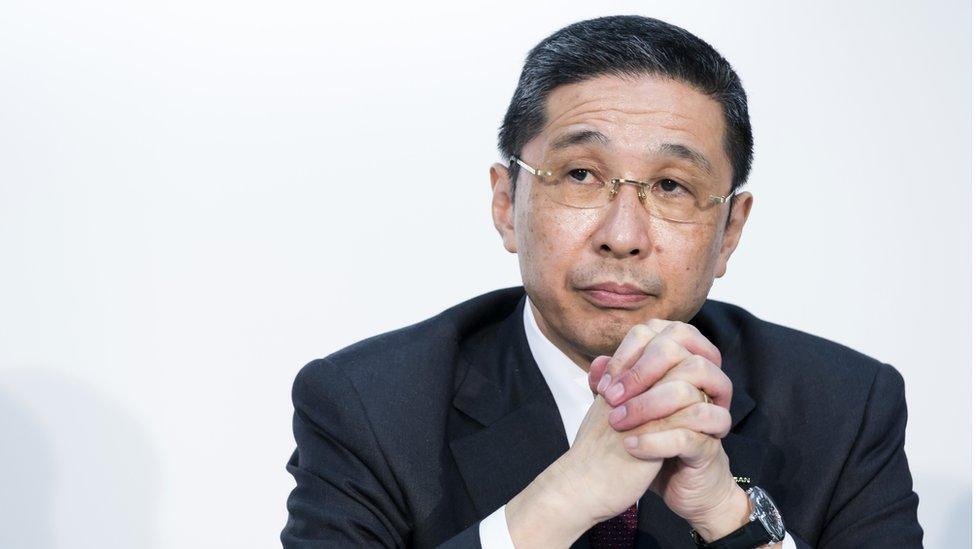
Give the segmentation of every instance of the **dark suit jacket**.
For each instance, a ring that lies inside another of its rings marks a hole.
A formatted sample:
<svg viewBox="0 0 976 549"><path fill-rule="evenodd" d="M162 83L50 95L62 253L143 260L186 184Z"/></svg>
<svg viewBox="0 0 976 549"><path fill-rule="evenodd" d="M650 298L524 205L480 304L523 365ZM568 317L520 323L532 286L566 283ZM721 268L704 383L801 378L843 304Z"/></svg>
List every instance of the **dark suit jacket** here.
<svg viewBox="0 0 976 549"><path fill-rule="evenodd" d="M517 287L481 295L418 324L367 339L303 367L293 387L295 451L287 466L297 483L288 500L289 519L280 537L285 547L435 546L480 547L478 522L510 500L569 447L555 401L529 350L523 326L524 289ZM733 382L732 431L723 441L734 475L750 478L774 498L798 547L921 547L922 534L916 515L918 503L903 447L907 413L902 378L894 368L835 343L758 319L739 307L708 299L691 323L721 350L724 370ZM638 547L694 548L687 523L668 509L659 497L648 491L640 500ZM588 547L585 535L573 547Z"/></svg>

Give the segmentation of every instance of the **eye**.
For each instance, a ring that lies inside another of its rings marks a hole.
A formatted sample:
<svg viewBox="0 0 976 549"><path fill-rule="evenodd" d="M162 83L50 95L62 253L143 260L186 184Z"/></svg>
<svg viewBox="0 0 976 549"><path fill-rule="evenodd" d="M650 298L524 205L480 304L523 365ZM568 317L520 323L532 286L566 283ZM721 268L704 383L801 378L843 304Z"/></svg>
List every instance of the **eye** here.
<svg viewBox="0 0 976 549"><path fill-rule="evenodd" d="M570 171L568 175L573 179L578 182L582 182L586 180L587 176L589 175L589 171L584 169L575 169Z"/></svg>
<svg viewBox="0 0 976 549"><path fill-rule="evenodd" d="M661 189L667 192L674 192L681 185L673 180L669 179L665 179L660 182Z"/></svg>
<svg viewBox="0 0 976 549"><path fill-rule="evenodd" d="M657 184L657 188L666 195L675 196L682 195L690 193L689 189L680 183L672 179L665 178L658 181Z"/></svg>

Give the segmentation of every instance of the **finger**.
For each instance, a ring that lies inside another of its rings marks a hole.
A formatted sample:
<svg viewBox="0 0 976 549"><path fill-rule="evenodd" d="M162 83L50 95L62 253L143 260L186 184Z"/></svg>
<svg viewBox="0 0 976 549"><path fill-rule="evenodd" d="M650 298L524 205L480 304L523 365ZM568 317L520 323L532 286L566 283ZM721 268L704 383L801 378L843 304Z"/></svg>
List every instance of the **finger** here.
<svg viewBox="0 0 976 549"><path fill-rule="evenodd" d="M719 406L703 402L698 402L682 409L662 419L645 423L632 430L630 434L637 435L653 432L659 432L678 428L682 428L719 438L726 436L731 428L731 417L728 410Z"/></svg>
<svg viewBox="0 0 976 549"><path fill-rule="evenodd" d="M721 354L718 348L710 341L693 325L681 322L673 321L659 331L660 333L665 334L686 348L690 353L700 355L706 358L714 364L721 368L722 361Z"/></svg>
<svg viewBox="0 0 976 549"><path fill-rule="evenodd" d="M607 364L611 357L604 355L599 355L591 362L588 374L588 380L592 392L598 393L605 389L609 384L611 378L607 372ZM603 388L599 385L603 383ZM606 380L602 381L605 376Z"/></svg>
<svg viewBox="0 0 976 549"><path fill-rule="evenodd" d="M662 333L653 338L637 361L618 377L614 377L615 381L603 394L608 403L615 406L647 390L655 384L673 367L690 355L689 351L677 342Z"/></svg>
<svg viewBox="0 0 976 549"><path fill-rule="evenodd" d="M726 408L730 407L732 393L733 389L731 380L719 367L706 358L700 355L690 355L684 359L677 365L666 372L661 381L684 381L702 390L718 405Z"/></svg>
<svg viewBox="0 0 976 549"><path fill-rule="evenodd" d="M685 347L690 353L702 355L720 367L722 364L721 351L693 325L683 322L658 319L651 319L644 323L654 331L667 334Z"/></svg>
<svg viewBox="0 0 976 549"><path fill-rule="evenodd" d="M682 409L702 401L701 393L698 388L684 381L678 380L658 383L650 389L632 398L610 411L609 420L612 427L618 431L625 431L651 421L659 420L668 417Z"/></svg>
<svg viewBox="0 0 976 549"><path fill-rule="evenodd" d="M659 333L646 324L637 324L630 329L612 356L607 366L607 370L613 378L617 377L623 372L629 368L637 361L644 351L647 344Z"/></svg>
<svg viewBox="0 0 976 549"><path fill-rule="evenodd" d="M708 463L714 456L717 450L721 445L718 438L683 428L677 428L664 431L649 433L628 437L624 440L625 447L631 455L640 459L665 459L677 457L692 467L699 467Z"/></svg>
<svg viewBox="0 0 976 549"><path fill-rule="evenodd" d="M659 319L650 319L644 323L633 326L615 352L608 367L610 375L615 378L625 370L633 365L643 352L647 344L659 333L666 333L693 354L700 354L721 367L721 355L719 349L700 333L695 326L682 322Z"/></svg>

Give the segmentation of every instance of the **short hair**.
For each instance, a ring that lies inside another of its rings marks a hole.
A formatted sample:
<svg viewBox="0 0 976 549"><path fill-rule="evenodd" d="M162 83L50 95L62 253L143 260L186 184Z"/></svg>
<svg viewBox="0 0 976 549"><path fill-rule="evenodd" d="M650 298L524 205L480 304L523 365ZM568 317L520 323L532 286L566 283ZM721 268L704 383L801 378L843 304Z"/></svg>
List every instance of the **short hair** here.
<svg viewBox="0 0 976 549"><path fill-rule="evenodd" d="M657 75L684 82L719 103L723 109L725 124L724 147L732 168L732 192L741 187L747 180L751 167L753 152L753 140L745 92L738 76L727 61L710 45L684 29L657 19L639 16L609 16L577 22L558 30L534 47L528 54L515 91L499 131L499 149L505 159L520 155L523 147L540 132L546 123L546 102L551 92L560 85L576 83L598 76L610 74L625 76ZM519 171L517 163L509 162L509 173L513 192Z"/></svg>

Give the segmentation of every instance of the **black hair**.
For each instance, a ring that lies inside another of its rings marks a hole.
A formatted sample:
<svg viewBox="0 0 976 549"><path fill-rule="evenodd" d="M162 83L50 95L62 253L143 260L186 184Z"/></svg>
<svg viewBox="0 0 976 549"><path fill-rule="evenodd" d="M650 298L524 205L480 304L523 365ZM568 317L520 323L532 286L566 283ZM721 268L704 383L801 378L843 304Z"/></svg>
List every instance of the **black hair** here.
<svg viewBox="0 0 976 549"><path fill-rule="evenodd" d="M575 83L606 74L625 76L659 75L684 82L718 102L723 109L725 122L724 148L732 167L732 192L746 183L752 163L753 139L745 92L738 76L727 61L710 45L684 29L653 18L638 16L609 16L577 22L558 30L534 47L528 54L515 91L499 131L499 149L506 161L512 156L518 156L525 144L537 135L546 123L546 104L549 94L560 85ZM509 162L509 174L513 191L519 171L517 163Z"/></svg>

